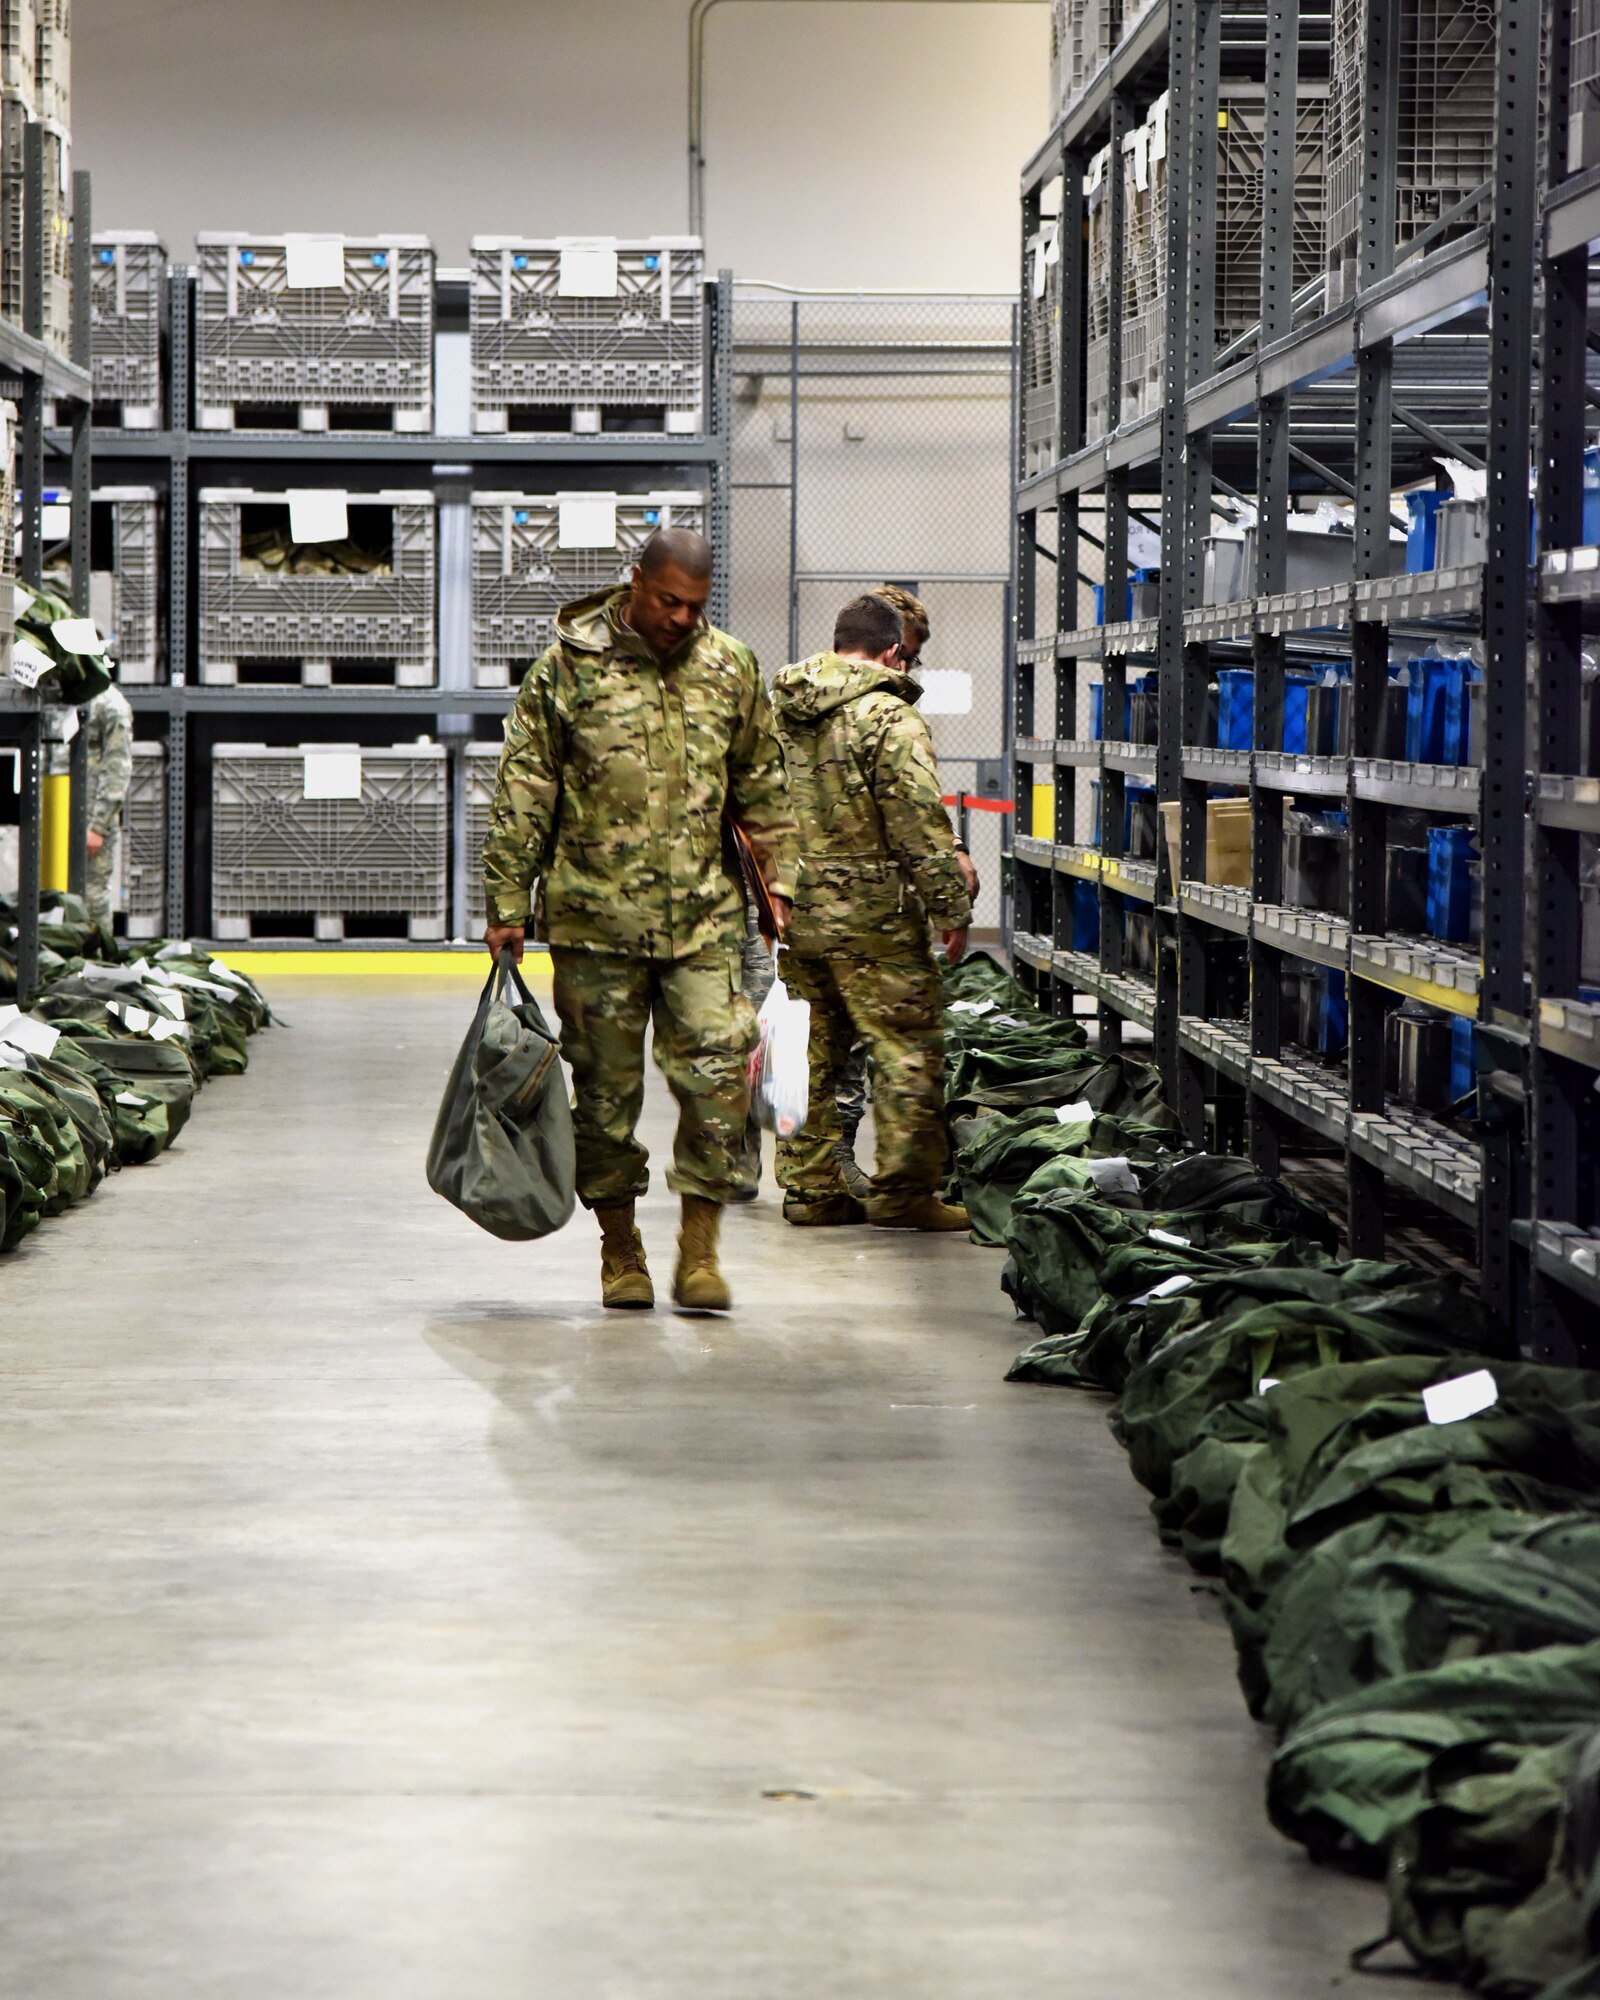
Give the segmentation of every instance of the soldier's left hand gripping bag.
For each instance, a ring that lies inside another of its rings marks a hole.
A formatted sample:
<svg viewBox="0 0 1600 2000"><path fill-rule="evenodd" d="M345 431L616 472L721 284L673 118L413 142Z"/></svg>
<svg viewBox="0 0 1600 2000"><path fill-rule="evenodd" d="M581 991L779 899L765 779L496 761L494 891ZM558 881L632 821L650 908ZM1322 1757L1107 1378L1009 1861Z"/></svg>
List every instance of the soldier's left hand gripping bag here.
<svg viewBox="0 0 1600 2000"><path fill-rule="evenodd" d="M430 1186L484 1229L502 1240L527 1241L553 1233L567 1222L575 1206L575 1156L572 1117L557 1041L508 950L491 971L471 1026L451 1072L430 1143L426 1171ZM506 997L513 984L519 998Z"/></svg>

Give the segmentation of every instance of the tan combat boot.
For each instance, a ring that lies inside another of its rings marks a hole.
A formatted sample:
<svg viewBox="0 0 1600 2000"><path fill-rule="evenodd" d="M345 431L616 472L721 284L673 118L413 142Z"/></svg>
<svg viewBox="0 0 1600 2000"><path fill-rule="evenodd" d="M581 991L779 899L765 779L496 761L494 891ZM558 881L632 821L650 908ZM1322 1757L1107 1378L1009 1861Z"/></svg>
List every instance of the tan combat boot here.
<svg viewBox="0 0 1600 2000"><path fill-rule="evenodd" d="M868 1220L874 1227L927 1232L965 1232L971 1227L968 1212L963 1206L944 1203L932 1191L908 1197L880 1198L868 1203Z"/></svg>
<svg viewBox="0 0 1600 2000"><path fill-rule="evenodd" d="M601 1276L603 1305L608 1308L641 1310L652 1308L656 1300L646 1263L643 1243L635 1224L635 1202L631 1200L596 1205L594 1211L602 1233Z"/></svg>
<svg viewBox="0 0 1600 2000"><path fill-rule="evenodd" d="M673 1299L678 1306L690 1310L727 1310L731 1305L731 1294L718 1266L717 1251L720 1205L704 1198L684 1194L682 1201L682 1224L679 1253L673 1284Z"/></svg>

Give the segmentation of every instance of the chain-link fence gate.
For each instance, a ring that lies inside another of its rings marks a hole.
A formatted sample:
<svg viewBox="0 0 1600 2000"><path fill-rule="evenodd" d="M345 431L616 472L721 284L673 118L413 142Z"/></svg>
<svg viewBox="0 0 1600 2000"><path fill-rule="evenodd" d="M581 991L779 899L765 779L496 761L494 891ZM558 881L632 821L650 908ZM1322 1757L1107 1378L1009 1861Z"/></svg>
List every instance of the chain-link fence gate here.
<svg viewBox="0 0 1600 2000"><path fill-rule="evenodd" d="M902 583L926 601L933 631L924 653L924 700L948 796L1003 801L1003 667L1009 582L1015 304L1009 296L799 293L749 282L736 287L734 318L730 629L755 649L769 678L783 663L827 649L836 610L852 596L885 580ZM960 807L982 880L976 923L999 927L1000 815Z"/></svg>

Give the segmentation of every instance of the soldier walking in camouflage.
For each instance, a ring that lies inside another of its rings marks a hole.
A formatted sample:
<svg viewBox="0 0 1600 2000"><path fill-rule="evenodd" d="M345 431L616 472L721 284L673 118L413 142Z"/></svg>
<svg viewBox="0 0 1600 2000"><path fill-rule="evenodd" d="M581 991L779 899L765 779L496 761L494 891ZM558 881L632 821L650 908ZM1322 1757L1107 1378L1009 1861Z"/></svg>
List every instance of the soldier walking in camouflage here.
<svg viewBox="0 0 1600 2000"><path fill-rule="evenodd" d="M841 1072L836 1097L840 1126L837 1148L842 1177L850 1194L863 1201L870 1190L868 1179L855 1160L855 1141L865 1115L868 1096L868 1051L865 1041L857 1039ZM903 624L898 664L906 674L915 674L932 629L929 614L922 600L900 584L885 583L875 586L871 594L883 598L899 615ZM964 840L958 835L953 842L970 900L976 905L980 884L977 870Z"/></svg>
<svg viewBox="0 0 1600 2000"><path fill-rule="evenodd" d="M847 604L836 622L832 652L782 670L772 693L801 837L795 908L784 975L792 993L811 1002L811 1089L807 1128L777 1148L785 1217L798 1225L870 1222L890 1229L965 1230L966 1211L936 1198L947 1150L943 1113L942 988L930 944L930 925L941 931L950 960L963 955L971 905L945 813L929 730L914 708L921 689L899 666L903 627L898 610L874 594ZM851 1196L840 1171L837 1087L857 1038L867 1042L876 1074L877 1169L865 1204Z"/></svg>
<svg viewBox="0 0 1600 2000"><path fill-rule="evenodd" d="M86 902L89 918L109 933L112 926L112 892L120 840L121 815L131 780L133 753L133 712L121 690L114 683L91 701L86 712L88 785Z"/></svg>
<svg viewBox="0 0 1600 2000"><path fill-rule="evenodd" d="M634 1213L648 1180L646 1151L634 1135L643 1102L645 1028L680 1111L669 1185L683 1197L683 1222L673 1299L687 1309L725 1309L731 1301L716 1258L719 1212L736 1187L749 1104L746 1068L756 1037L755 1013L740 991L745 898L725 859L724 810L747 831L782 917L789 911L794 830L768 698L752 652L705 622L713 553L700 535L664 529L648 542L628 584L563 609L555 641L526 675L509 719L484 853L488 950L522 949L533 881L540 882L541 931L550 943L563 1052L574 1074L578 1193L602 1227L602 1300L610 1307L649 1307L655 1300Z"/></svg>

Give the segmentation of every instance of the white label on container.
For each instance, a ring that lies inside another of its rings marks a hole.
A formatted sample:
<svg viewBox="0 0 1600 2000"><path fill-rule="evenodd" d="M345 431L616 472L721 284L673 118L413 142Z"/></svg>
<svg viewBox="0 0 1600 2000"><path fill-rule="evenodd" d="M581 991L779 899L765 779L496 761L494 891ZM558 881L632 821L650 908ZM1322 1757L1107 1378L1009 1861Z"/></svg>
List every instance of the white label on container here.
<svg viewBox="0 0 1600 2000"><path fill-rule="evenodd" d="M26 639L18 638L14 642L11 678L24 687L34 688L46 674L55 670L56 663L46 653Z"/></svg>
<svg viewBox="0 0 1600 2000"><path fill-rule="evenodd" d="M290 489L286 495L289 507L291 540L300 543L322 543L344 540L349 536L348 493L341 489Z"/></svg>
<svg viewBox="0 0 1600 2000"><path fill-rule="evenodd" d="M71 504L45 502L41 508L41 537L46 542L57 542L67 540L71 534Z"/></svg>
<svg viewBox="0 0 1600 2000"><path fill-rule="evenodd" d="M303 797L307 800L359 800L362 794L362 761L360 750L319 750L305 753L303 764Z"/></svg>
<svg viewBox="0 0 1600 2000"><path fill-rule="evenodd" d="M51 628L52 636L63 649L77 655L99 656L106 651L106 642L92 618L71 617L53 621Z"/></svg>
<svg viewBox="0 0 1600 2000"><path fill-rule="evenodd" d="M1093 1108L1086 1100L1062 1104L1056 1111L1058 1122L1064 1125L1089 1124L1093 1122L1095 1115Z"/></svg>
<svg viewBox="0 0 1600 2000"><path fill-rule="evenodd" d="M613 495L585 495L559 498L558 507L558 544L561 549L613 549L617 546L616 501Z"/></svg>
<svg viewBox="0 0 1600 2000"><path fill-rule="evenodd" d="M1158 1243L1169 1247L1191 1248L1191 1239L1183 1235L1153 1227L1147 1231L1147 1240L1153 1243Z"/></svg>
<svg viewBox="0 0 1600 2000"><path fill-rule="evenodd" d="M345 288L344 242L342 236L330 235L290 234L285 237L285 283L292 289Z"/></svg>
<svg viewBox="0 0 1600 2000"><path fill-rule="evenodd" d="M12 1009L0 1023L0 1040L27 1054L50 1058L62 1031L49 1024L24 1015L18 1010Z"/></svg>
<svg viewBox="0 0 1600 2000"><path fill-rule="evenodd" d="M964 715L973 712L973 679L969 671L954 669L926 669L921 672L920 681L923 692L919 705L922 712L929 715Z"/></svg>
<svg viewBox="0 0 1600 2000"><path fill-rule="evenodd" d="M1484 1369L1425 1388L1421 1391L1429 1423L1440 1425L1464 1420L1493 1406L1498 1400L1498 1387L1491 1372Z"/></svg>
<svg viewBox="0 0 1600 2000"><path fill-rule="evenodd" d="M557 296L575 298L615 298L618 290L618 260L615 246L598 242L568 244L561 248Z"/></svg>

